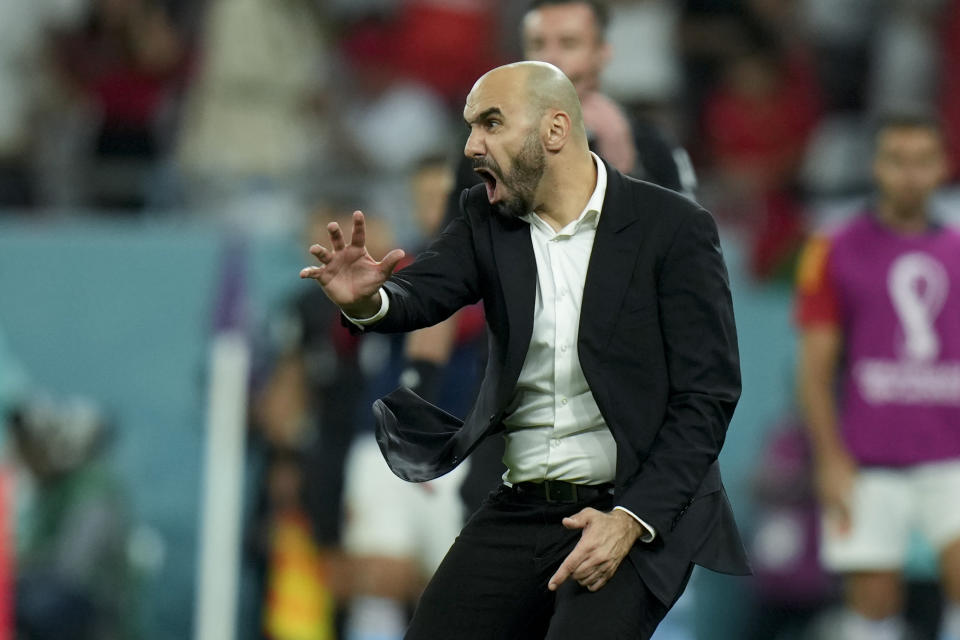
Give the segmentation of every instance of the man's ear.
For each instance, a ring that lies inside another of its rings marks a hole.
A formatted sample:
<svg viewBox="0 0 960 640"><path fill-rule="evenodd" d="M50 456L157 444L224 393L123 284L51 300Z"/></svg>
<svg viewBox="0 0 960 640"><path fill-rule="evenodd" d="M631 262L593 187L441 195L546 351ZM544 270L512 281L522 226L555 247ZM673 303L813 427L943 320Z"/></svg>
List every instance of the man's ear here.
<svg viewBox="0 0 960 640"><path fill-rule="evenodd" d="M570 117L566 112L557 110L553 112L548 118L544 144L547 151L558 152L563 148L569 138L572 129L572 125Z"/></svg>

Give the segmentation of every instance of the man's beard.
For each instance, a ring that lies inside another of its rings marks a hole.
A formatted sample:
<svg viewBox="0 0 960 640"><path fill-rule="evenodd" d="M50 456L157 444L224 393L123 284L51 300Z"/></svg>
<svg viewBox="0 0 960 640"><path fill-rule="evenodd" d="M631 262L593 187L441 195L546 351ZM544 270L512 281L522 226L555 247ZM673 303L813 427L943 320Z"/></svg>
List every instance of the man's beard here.
<svg viewBox="0 0 960 640"><path fill-rule="evenodd" d="M508 218L520 218L533 210L535 194L545 170L545 154L536 132L532 132L525 140L520 152L512 159L512 164L509 174L504 175L498 164L491 159L474 159L474 168L485 168L495 173L505 193L503 200L494 204L494 212Z"/></svg>

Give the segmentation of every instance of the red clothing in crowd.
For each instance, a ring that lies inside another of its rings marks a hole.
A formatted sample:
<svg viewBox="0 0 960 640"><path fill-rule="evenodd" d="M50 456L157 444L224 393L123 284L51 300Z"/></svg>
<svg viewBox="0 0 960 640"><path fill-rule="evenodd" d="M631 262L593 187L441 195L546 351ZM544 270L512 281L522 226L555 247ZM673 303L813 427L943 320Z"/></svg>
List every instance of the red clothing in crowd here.
<svg viewBox="0 0 960 640"><path fill-rule="evenodd" d="M943 19L941 77L941 101L942 115L948 136L951 165L953 178L960 178L960 74L956 73L960 66L960 0L952 0L946 9Z"/></svg>
<svg viewBox="0 0 960 640"><path fill-rule="evenodd" d="M771 187L794 169L802 156L807 141L818 119L820 110L819 92L815 77L807 65L796 62L785 64L782 75L770 91L750 93L741 90L729 83L720 86L708 99L705 112L705 136L713 162L719 166L741 171L748 171L767 177L761 181Z"/></svg>

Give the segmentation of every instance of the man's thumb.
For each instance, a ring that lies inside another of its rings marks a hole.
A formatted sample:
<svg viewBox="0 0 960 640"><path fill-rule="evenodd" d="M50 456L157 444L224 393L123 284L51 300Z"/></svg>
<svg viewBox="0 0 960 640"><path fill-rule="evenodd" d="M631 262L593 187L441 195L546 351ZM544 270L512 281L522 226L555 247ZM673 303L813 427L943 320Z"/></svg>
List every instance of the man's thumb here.
<svg viewBox="0 0 960 640"><path fill-rule="evenodd" d="M400 249L393 249L380 261L381 269L386 277L390 276L396 268L399 263L405 256L405 252Z"/></svg>

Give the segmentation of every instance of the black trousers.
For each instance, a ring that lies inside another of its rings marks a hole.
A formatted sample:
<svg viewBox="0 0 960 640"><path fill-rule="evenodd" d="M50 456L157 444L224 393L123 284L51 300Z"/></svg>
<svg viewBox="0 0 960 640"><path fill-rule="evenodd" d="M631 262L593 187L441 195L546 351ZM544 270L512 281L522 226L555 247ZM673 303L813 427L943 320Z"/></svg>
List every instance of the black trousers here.
<svg viewBox="0 0 960 640"><path fill-rule="evenodd" d="M605 495L586 502L559 504L515 493L503 485L486 499L455 541L422 596L406 636L407 640L472 639L480 640L559 639L595 640L648 639L669 609L648 590L626 558L610 581L597 592L590 592L570 578L554 593L547 589L548 580L580 539L581 530L567 530L560 521L588 506L605 512L612 508L612 497Z"/></svg>

